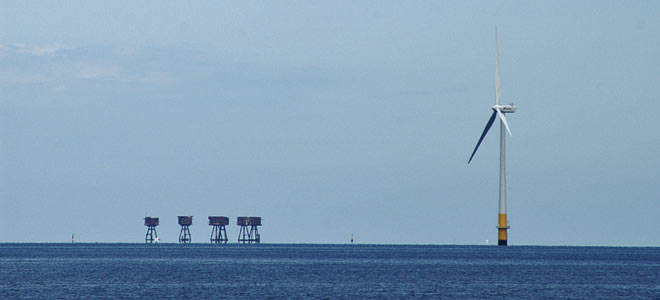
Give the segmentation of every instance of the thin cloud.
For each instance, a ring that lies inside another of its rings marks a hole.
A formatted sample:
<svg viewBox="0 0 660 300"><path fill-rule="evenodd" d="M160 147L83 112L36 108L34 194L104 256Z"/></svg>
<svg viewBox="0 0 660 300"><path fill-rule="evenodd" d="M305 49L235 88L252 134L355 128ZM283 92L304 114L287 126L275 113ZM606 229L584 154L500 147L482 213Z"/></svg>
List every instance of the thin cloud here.
<svg viewBox="0 0 660 300"><path fill-rule="evenodd" d="M119 67L115 65L103 63L85 62L81 62L75 64L76 73L79 78L86 79L109 78L115 78L120 77L121 72Z"/></svg>
<svg viewBox="0 0 660 300"><path fill-rule="evenodd" d="M26 54L38 56L42 56L51 55L63 50L73 49L72 47L60 45L53 45L37 46L29 45L22 43L12 43L7 45L0 44L0 49L10 51L17 54Z"/></svg>
<svg viewBox="0 0 660 300"><path fill-rule="evenodd" d="M129 47L74 47L58 45L35 46L22 43L5 43L0 45L0 85L6 86L17 86L35 84L53 84L57 86L64 84L86 84L93 80L108 83L134 83L140 85L169 85L177 82L177 77L160 63L153 63L154 57L157 57L158 50Z"/></svg>
<svg viewBox="0 0 660 300"><path fill-rule="evenodd" d="M48 76L41 75L37 74L29 74L10 72L0 72L0 85L17 85L36 84L40 84L47 83L55 81Z"/></svg>
<svg viewBox="0 0 660 300"><path fill-rule="evenodd" d="M145 74L138 79L136 81L147 84L166 85L176 82L175 78L170 74L169 73L161 72L151 72L146 74Z"/></svg>

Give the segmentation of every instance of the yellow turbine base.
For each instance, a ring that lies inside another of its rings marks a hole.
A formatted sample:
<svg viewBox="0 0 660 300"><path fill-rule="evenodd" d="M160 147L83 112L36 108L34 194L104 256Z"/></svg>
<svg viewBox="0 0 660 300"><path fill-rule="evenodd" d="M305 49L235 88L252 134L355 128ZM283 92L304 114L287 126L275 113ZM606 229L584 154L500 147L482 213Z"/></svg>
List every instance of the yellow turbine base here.
<svg viewBox="0 0 660 300"><path fill-rule="evenodd" d="M499 214L498 231L498 245L507 245L507 228L508 230L507 221L507 215L505 214Z"/></svg>

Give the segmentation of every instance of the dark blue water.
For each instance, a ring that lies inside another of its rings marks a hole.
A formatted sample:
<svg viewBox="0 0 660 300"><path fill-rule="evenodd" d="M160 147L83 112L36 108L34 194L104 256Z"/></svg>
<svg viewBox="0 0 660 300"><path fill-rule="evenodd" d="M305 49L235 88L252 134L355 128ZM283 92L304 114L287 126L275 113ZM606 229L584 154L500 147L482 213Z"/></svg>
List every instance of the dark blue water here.
<svg viewBox="0 0 660 300"><path fill-rule="evenodd" d="M158 245L124 244L0 244L0 298L5 299L660 299L660 248L560 247L431 246L303 245L190 245L162 244Z"/></svg>

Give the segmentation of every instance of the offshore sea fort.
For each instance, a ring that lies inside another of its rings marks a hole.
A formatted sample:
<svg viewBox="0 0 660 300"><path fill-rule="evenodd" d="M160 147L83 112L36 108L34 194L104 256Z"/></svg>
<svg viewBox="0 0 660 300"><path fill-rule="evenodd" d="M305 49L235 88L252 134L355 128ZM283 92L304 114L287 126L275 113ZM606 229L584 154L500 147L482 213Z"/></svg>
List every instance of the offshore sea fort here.
<svg viewBox="0 0 660 300"><path fill-rule="evenodd" d="M249 245L165 244L0 244L0 299L7 299L660 299L660 248L618 247L466 246L257 244Z"/></svg>

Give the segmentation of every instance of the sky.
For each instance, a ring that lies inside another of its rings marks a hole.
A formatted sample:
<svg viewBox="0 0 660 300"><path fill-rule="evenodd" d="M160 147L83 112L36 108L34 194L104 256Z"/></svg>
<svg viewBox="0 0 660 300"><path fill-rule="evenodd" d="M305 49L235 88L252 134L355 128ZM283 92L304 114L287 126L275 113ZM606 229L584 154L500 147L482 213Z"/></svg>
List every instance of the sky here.
<svg viewBox="0 0 660 300"><path fill-rule="evenodd" d="M513 135L507 139L509 245L660 246L660 117L660 3L656 1L235 1L126 1L100 2L78 1L10 1L0 4L0 144L0 242L68 242L74 233L78 242L144 242L144 216L160 217L157 230L162 242L178 241L177 215L193 215L192 242L206 243L210 237L209 215L230 216L229 239L236 242L238 216L262 216L261 238L266 243L349 243L351 235L361 244L494 244L497 238L499 145L497 127L490 131L470 165L466 164L494 105L494 30L498 27L503 103L515 103L519 111L507 116Z"/></svg>

